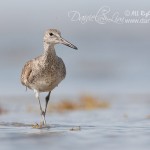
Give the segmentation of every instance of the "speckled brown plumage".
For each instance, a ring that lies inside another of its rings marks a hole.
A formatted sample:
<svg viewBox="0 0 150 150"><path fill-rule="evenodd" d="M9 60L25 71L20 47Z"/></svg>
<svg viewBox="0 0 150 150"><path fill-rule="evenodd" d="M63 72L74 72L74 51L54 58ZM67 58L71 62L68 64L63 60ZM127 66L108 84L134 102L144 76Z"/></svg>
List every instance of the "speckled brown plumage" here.
<svg viewBox="0 0 150 150"><path fill-rule="evenodd" d="M40 92L47 92L51 91L65 78L66 74L66 69L64 64L61 58L56 56L53 59L45 58L45 55L41 55L41 56L27 62L24 67L22 71L21 79L21 83L27 87L31 89L35 89Z"/></svg>

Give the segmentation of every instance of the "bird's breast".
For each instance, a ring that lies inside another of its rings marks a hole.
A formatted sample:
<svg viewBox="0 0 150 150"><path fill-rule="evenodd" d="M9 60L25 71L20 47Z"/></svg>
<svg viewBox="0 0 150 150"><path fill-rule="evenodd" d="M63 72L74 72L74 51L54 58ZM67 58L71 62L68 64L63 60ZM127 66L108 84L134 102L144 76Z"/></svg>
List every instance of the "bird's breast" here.
<svg viewBox="0 0 150 150"><path fill-rule="evenodd" d="M58 68L57 67L52 65L53 66L50 66L46 68L42 68L41 72L40 70L41 74L37 74L37 76L34 81L32 85L33 89L37 89L38 91L45 92L53 90L65 77L62 73L62 71Z"/></svg>

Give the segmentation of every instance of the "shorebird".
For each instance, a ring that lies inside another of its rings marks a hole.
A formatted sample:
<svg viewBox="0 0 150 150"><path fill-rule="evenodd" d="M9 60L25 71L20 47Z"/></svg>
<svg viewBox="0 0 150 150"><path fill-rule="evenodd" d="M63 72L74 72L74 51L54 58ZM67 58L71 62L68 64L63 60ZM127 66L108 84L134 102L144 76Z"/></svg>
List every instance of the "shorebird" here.
<svg viewBox="0 0 150 150"><path fill-rule="evenodd" d="M44 50L43 54L27 62L26 63L23 68L22 70L21 79L21 83L28 88L34 91L36 99L38 99L39 104L42 118L42 125L46 125L46 121L45 118L47 107L50 97L51 91L65 78L66 74L66 70L65 65L62 59L56 55L55 48L54 49L55 44L63 44L77 50L77 47L72 44L63 38L62 37L60 31L59 31L55 29L48 29L45 33L43 41L44 45ZM40 98L40 93L43 92L48 92L48 94L45 99L45 109L43 110L41 105Z"/></svg>

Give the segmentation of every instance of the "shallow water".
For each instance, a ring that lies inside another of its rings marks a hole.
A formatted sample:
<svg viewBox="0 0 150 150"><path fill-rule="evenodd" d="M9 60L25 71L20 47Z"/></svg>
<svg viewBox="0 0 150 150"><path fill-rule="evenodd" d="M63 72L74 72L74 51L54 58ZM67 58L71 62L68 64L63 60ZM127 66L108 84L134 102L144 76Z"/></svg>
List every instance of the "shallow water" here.
<svg viewBox="0 0 150 150"><path fill-rule="evenodd" d="M128 98L127 100L116 100L110 101L111 107L106 109L102 109L90 111L76 111L61 113L47 113L47 127L40 129L31 128L33 124L40 121L40 117L38 112L28 112L26 108L28 104L22 101L11 101L7 107L10 111L0 116L0 149L6 150L27 149L48 149L46 148L57 150L59 149L64 150L69 150L84 149L88 150L111 149L126 149L130 150L150 149L150 121L149 117L150 111L150 105L149 101L145 100L132 100ZM1 105L5 106L6 102L1 101ZM12 105L14 108L9 109Z"/></svg>

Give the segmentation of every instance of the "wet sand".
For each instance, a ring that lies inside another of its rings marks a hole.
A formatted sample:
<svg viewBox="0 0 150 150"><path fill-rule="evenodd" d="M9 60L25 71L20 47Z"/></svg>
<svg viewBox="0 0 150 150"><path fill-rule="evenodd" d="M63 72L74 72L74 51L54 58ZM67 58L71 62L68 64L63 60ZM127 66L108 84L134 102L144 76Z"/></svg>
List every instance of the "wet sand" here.
<svg viewBox="0 0 150 150"><path fill-rule="evenodd" d="M29 149L34 149L38 150L42 149L65 150L74 150L78 149L95 150L103 149L107 150L112 149L118 150L122 149L135 150L150 150L150 141L149 143L150 135L150 104L148 96L147 98L142 97L139 99L131 97L122 98L120 97L109 101L109 107L89 110L82 109L84 110L79 109L71 111L72 110L61 112L48 112L46 119L47 119L47 127L40 129L36 129L32 128L32 124L40 122L40 117L37 104L35 111L28 111L29 104L28 102L30 101L30 105L34 107L37 101L26 100L13 99L8 101L0 100L1 107L5 108L7 112L0 114L0 148L4 150Z"/></svg>

